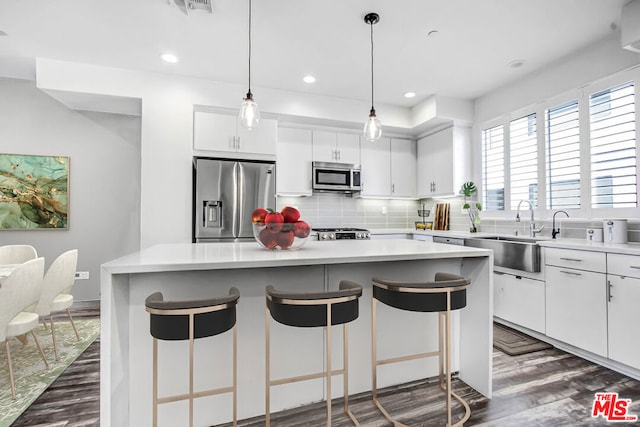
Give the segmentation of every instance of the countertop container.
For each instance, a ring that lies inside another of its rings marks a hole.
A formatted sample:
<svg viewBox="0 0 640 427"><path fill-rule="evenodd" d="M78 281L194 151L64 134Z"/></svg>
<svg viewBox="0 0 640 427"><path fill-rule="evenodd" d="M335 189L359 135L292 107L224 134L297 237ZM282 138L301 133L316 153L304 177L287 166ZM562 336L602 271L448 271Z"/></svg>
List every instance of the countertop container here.
<svg viewBox="0 0 640 427"><path fill-rule="evenodd" d="M586 239L591 242L603 242L603 229L599 228L590 228L586 230Z"/></svg>
<svg viewBox="0 0 640 427"><path fill-rule="evenodd" d="M604 242L609 243L627 243L628 239L627 234L627 219L604 219L603 224Z"/></svg>

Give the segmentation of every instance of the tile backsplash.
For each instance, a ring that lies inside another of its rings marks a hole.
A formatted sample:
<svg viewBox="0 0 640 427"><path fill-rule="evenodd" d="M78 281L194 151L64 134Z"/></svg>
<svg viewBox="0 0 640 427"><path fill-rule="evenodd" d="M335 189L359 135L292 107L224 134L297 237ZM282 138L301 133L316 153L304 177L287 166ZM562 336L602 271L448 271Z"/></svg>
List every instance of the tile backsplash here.
<svg viewBox="0 0 640 427"><path fill-rule="evenodd" d="M433 222L435 214L435 204L440 203L450 203L450 230L459 231L469 231L470 223L466 210L461 209L464 203L463 197L456 197L437 199L409 200L394 200L361 198L329 193L317 193L310 197L277 197L278 210L287 205L297 207L301 212L301 217L314 228L331 227L359 227L371 229L415 229L415 221L421 221L417 211L424 205L424 209L430 210L430 215L424 220ZM528 236L530 220L525 215L519 223L512 219L488 219L481 213L481 221L478 231L501 234L513 234L516 230L520 236ZM596 219L589 220L558 217L555 225L561 229L560 237L586 239L586 230L590 228L602 228L602 220ZM635 218L628 221L628 242L640 242L640 219ZM545 226L538 236L551 237L552 219L536 219L536 227Z"/></svg>
<svg viewBox="0 0 640 427"><path fill-rule="evenodd" d="M301 218L308 222L313 228L332 227L359 227L371 229L377 229L414 228L416 221L420 220L417 210L421 207L419 201L413 200L394 200L351 197L339 194L327 193L317 193L310 197L277 197L278 210L287 205L297 207L301 213Z"/></svg>

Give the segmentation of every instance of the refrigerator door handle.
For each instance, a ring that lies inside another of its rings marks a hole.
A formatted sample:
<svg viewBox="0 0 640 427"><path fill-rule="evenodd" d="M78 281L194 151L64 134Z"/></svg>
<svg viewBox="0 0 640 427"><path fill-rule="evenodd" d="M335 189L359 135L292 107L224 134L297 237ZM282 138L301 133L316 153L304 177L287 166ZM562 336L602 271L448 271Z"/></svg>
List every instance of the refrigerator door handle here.
<svg viewBox="0 0 640 427"><path fill-rule="evenodd" d="M235 162L233 166L233 201L232 224L232 229L233 237L236 238L240 235L242 206L243 198L242 190L243 174L242 166L239 162Z"/></svg>

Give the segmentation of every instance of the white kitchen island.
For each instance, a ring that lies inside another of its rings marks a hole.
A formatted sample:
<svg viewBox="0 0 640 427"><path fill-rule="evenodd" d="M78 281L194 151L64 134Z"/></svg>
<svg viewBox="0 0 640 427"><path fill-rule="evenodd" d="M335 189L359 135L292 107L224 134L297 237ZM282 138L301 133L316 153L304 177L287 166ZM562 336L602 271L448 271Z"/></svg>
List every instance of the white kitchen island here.
<svg viewBox="0 0 640 427"><path fill-rule="evenodd" d="M190 299L225 295L233 285L241 291L238 308L238 419L264 414L265 287L272 284L276 289L308 291L336 289L340 280L347 279L362 284L364 291L360 303L360 317L349 325L350 379L349 394L369 391L371 386L371 311L371 276L397 280L432 280L438 270L464 275L472 279L467 294L467 306L454 315L454 366L462 380L487 397L492 395L493 253L488 250L411 240L310 241L299 251L267 251L254 242L158 245L104 264L101 275L101 426L150 426L152 410L152 338L149 333L149 315L145 310L144 299L155 291L162 291L167 299ZM378 354L384 358L437 349L437 314L404 312L380 304L378 310ZM318 372L324 367L323 328L291 328L272 321L272 378ZM195 341L195 390L231 384L231 333ZM159 341L159 396L188 391L188 343ZM324 399L323 379L272 388L272 412ZM379 387L437 375L437 357L379 367ZM195 400L195 425L203 426L231 421L231 395L219 395ZM186 401L160 405L159 426L184 425L188 417L188 405ZM342 329L334 326L333 369L341 368ZM334 398L342 391L342 376L335 376L333 382Z"/></svg>

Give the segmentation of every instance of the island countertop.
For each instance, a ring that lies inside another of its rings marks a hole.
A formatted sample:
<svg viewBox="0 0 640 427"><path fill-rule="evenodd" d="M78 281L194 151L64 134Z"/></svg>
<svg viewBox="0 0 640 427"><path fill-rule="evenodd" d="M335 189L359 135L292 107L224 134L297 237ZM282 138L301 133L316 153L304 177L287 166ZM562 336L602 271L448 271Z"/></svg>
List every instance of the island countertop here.
<svg viewBox="0 0 640 427"><path fill-rule="evenodd" d="M103 269L113 274L139 273L192 270L205 270L235 268L255 268L368 262L467 257L481 257L490 255L492 251L483 249L450 245L421 241L397 239L384 241L376 240L308 241L300 250L267 250L262 248L255 242L176 244L160 244L103 264Z"/></svg>
<svg viewBox="0 0 640 427"><path fill-rule="evenodd" d="M265 325L271 321L265 314L265 286L276 285L278 289L312 292L334 289L342 279L363 285L363 294L359 301L360 316L349 325L350 369L349 394L371 391L371 276L386 277L408 281L428 280L441 271L464 275L472 281L467 293L467 306L453 315L453 364L459 379L487 397L491 397L492 384L493 254L490 250L413 240L393 239L389 240L308 241L299 251L264 250L255 242L178 244L160 244L103 264L101 274L101 408L101 426L150 426L152 402L152 338L149 332L149 315L145 310L145 298L153 292L162 292L169 299L197 299L225 293L233 285L241 294L237 310L238 344L238 414L241 419L264 415L264 391ZM377 350L399 355L422 353L437 347L437 318L424 313L403 312L380 305L378 315L385 320L378 326L378 335L386 338ZM314 372L325 363L322 328L316 331L282 326L273 320L281 345L273 346L271 356L282 376ZM229 385L231 335L221 334L198 342L197 356L216 363L198 367L198 381L208 385ZM160 395L183 393L188 387L185 378L188 366L184 343L160 343L160 363L164 368ZM386 367L380 378L380 386L395 385L438 374L436 359L429 361L417 360ZM324 399L324 386L319 380L295 384L295 389L281 390L278 401L273 400L271 408L276 411ZM229 422L231 412L226 395L204 398L195 409L195 425L200 426ZM177 402L161 406L159 415L166 425L184 425L188 402ZM333 351L339 354L343 344L336 342ZM337 386L334 397L342 396Z"/></svg>

